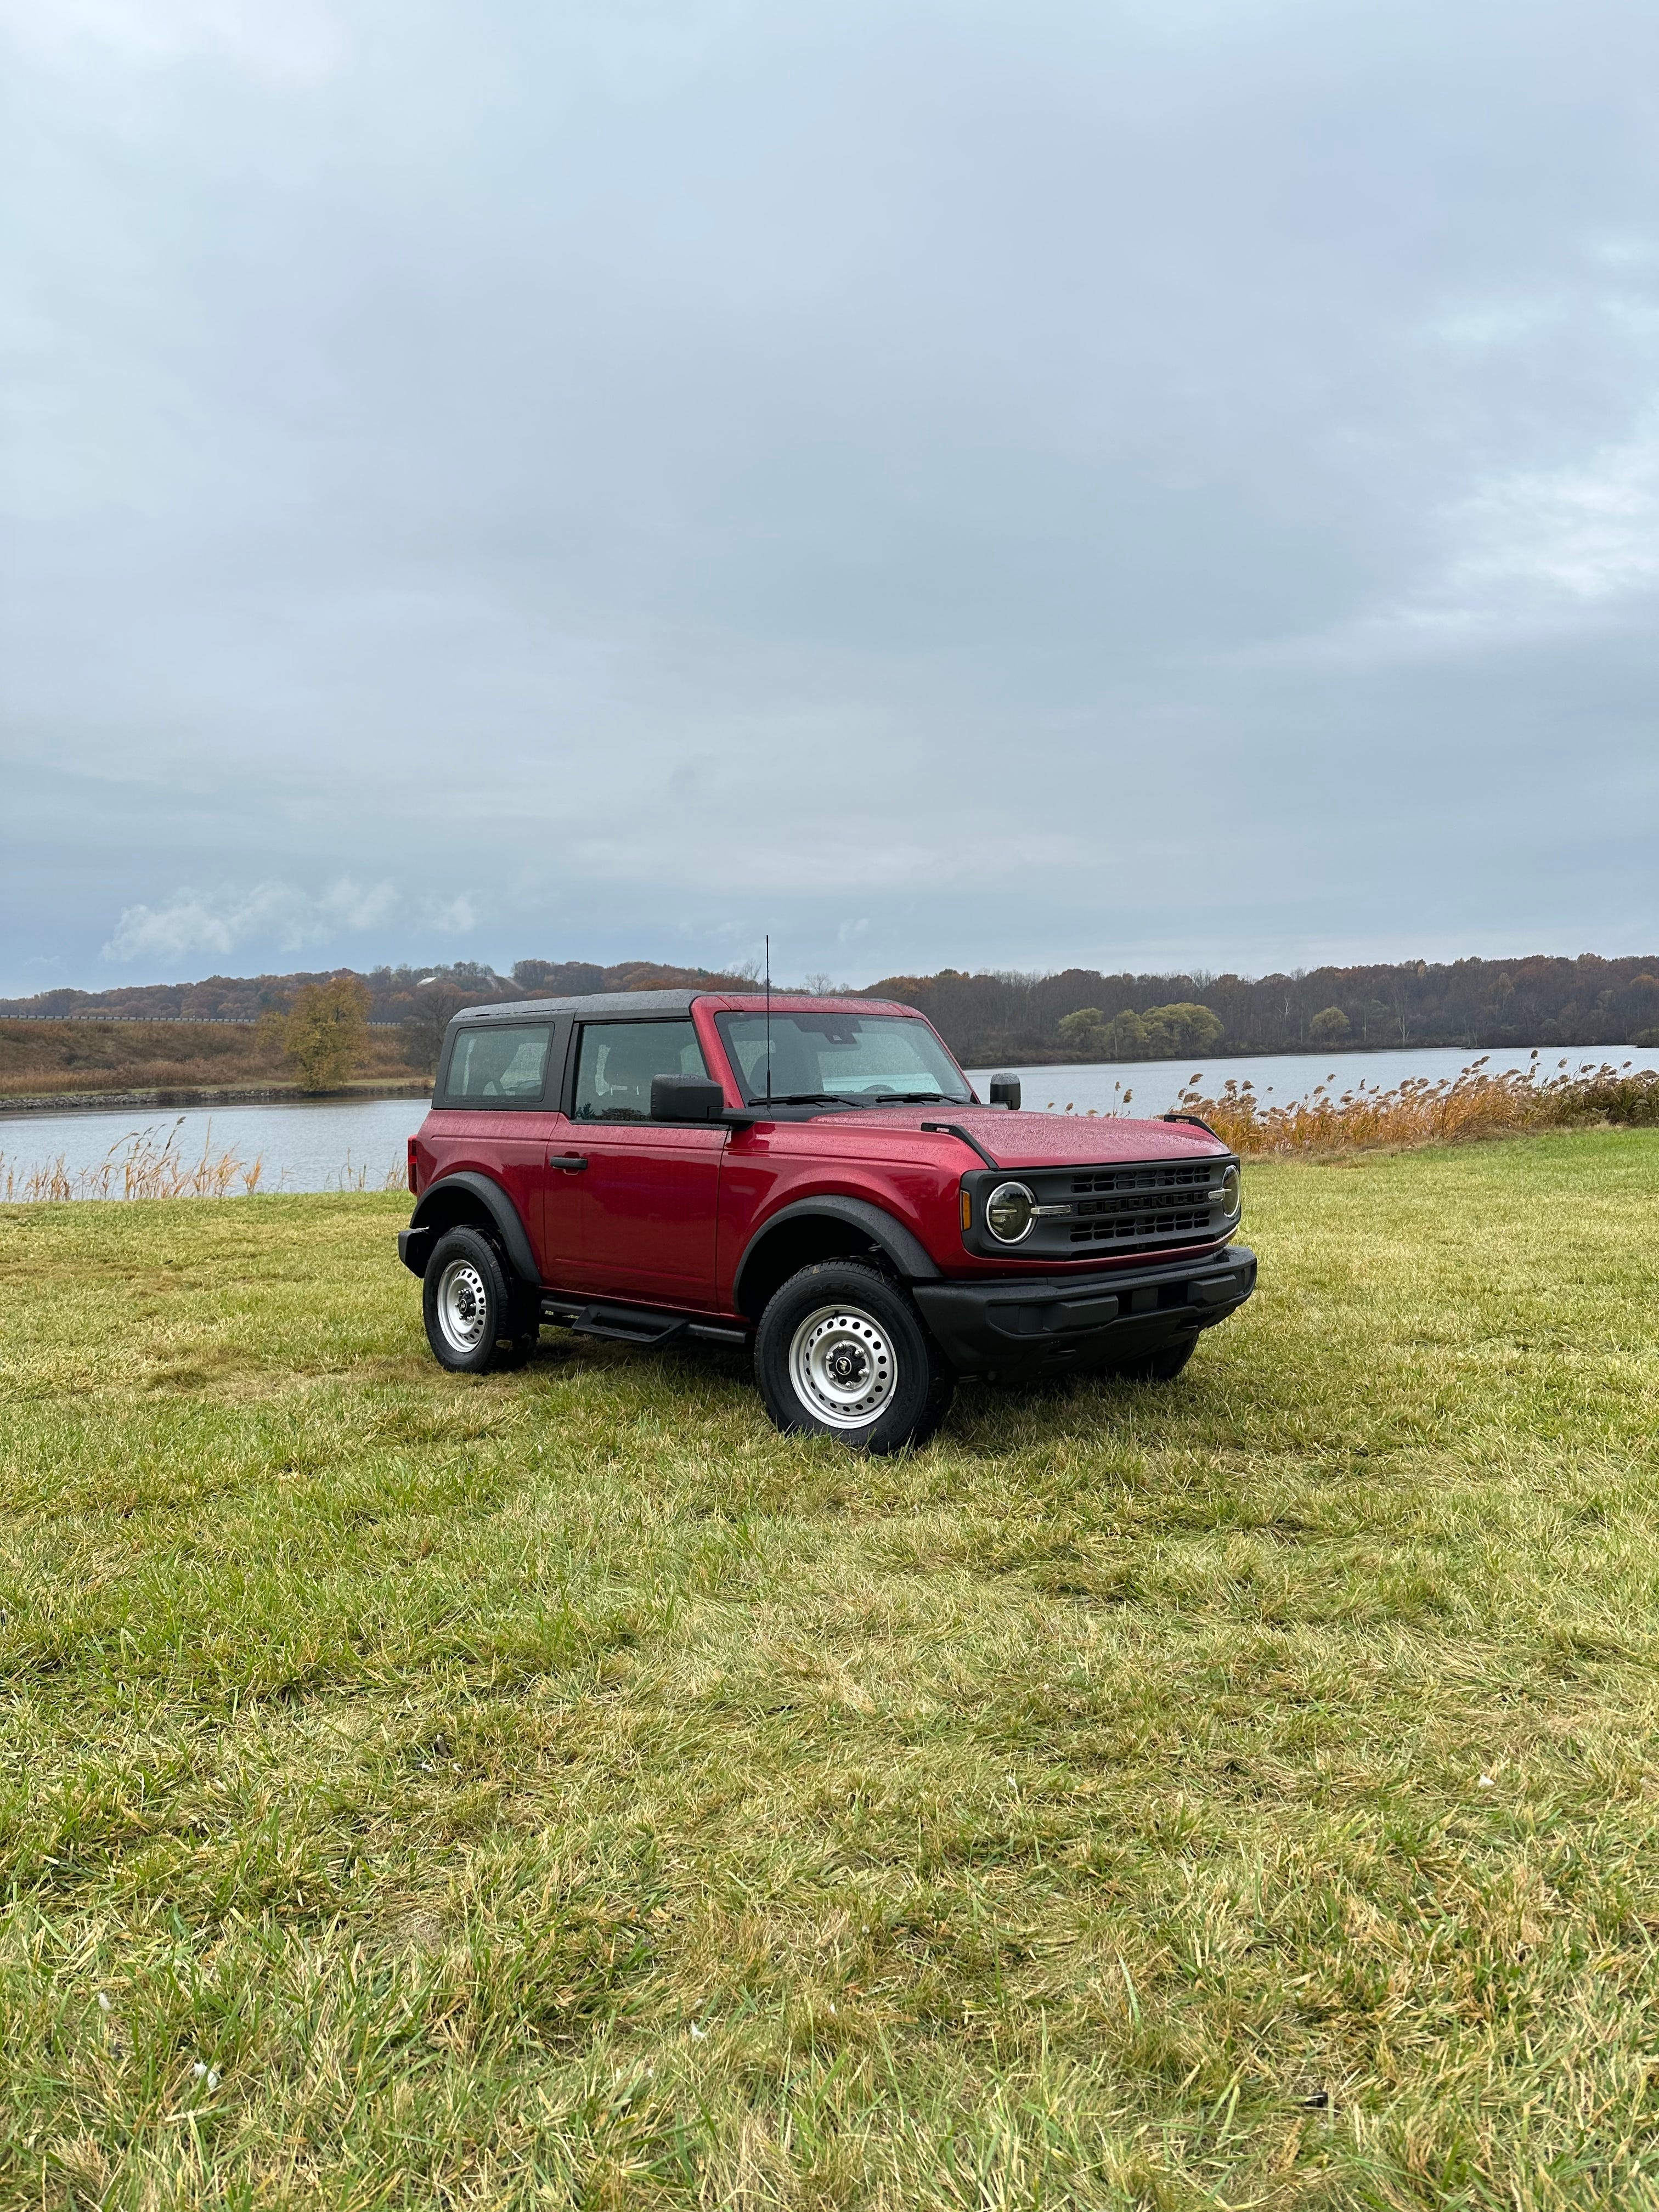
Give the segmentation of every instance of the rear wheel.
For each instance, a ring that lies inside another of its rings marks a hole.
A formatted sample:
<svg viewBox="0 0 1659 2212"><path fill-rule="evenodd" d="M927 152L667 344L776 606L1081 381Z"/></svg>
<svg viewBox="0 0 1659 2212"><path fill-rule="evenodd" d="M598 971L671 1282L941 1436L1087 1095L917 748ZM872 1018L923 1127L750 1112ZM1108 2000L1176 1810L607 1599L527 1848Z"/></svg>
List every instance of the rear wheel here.
<svg viewBox="0 0 1659 2212"><path fill-rule="evenodd" d="M1196 1335L1186 1335L1152 1352L1131 1359L1112 1363L1102 1371L1127 1380L1168 1382L1181 1374L1192 1357L1198 1341Z"/></svg>
<svg viewBox="0 0 1659 2212"><path fill-rule="evenodd" d="M440 1364L454 1372L480 1372L523 1358L533 1346L538 1334L523 1288L511 1274L493 1242L480 1230L463 1224L444 1233L429 1256L423 1279L423 1316L429 1345Z"/></svg>
<svg viewBox="0 0 1659 2212"><path fill-rule="evenodd" d="M757 1383L769 1414L781 1431L830 1434L855 1449L885 1455L926 1442L935 1432L951 1403L955 1377L907 1296L873 1267L860 1261L835 1260L805 1267L784 1284L765 1308L757 1332L755 1353Z"/></svg>

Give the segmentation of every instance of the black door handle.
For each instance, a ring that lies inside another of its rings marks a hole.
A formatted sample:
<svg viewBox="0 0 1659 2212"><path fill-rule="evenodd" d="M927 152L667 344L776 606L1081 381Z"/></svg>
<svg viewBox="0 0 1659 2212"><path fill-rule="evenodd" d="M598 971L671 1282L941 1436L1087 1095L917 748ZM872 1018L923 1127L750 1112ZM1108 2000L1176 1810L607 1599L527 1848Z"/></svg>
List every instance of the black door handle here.
<svg viewBox="0 0 1659 2212"><path fill-rule="evenodd" d="M550 1155L547 1163L548 1168L568 1171L579 1171L586 1169L588 1164L587 1158L579 1155Z"/></svg>

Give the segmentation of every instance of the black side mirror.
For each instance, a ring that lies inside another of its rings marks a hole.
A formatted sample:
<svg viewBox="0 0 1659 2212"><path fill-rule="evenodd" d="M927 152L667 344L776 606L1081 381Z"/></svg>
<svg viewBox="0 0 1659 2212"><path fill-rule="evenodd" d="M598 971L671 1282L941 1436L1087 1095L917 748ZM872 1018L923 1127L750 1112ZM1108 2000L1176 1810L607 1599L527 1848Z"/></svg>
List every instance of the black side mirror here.
<svg viewBox="0 0 1659 2212"><path fill-rule="evenodd" d="M652 1079L650 1098L650 1119L656 1121L708 1123L722 1120L725 1109L724 1093L719 1083L702 1077L661 1074Z"/></svg>
<svg viewBox="0 0 1659 2212"><path fill-rule="evenodd" d="M993 1077L988 1086L989 1103L994 1106L1000 1105L1010 1110L1020 1110L1022 1089L1019 1079L1012 1075L1005 1073Z"/></svg>

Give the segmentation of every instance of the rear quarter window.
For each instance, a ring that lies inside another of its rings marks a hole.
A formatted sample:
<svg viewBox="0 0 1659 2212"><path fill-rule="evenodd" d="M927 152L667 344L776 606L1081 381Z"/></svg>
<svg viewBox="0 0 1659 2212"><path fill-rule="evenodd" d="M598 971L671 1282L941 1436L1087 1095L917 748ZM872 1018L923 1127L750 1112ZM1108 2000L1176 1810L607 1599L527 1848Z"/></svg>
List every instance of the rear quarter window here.
<svg viewBox="0 0 1659 2212"><path fill-rule="evenodd" d="M539 1107L543 1101L554 1025L548 1024L481 1024L461 1028L453 1038L435 1105L447 1108L507 1109Z"/></svg>

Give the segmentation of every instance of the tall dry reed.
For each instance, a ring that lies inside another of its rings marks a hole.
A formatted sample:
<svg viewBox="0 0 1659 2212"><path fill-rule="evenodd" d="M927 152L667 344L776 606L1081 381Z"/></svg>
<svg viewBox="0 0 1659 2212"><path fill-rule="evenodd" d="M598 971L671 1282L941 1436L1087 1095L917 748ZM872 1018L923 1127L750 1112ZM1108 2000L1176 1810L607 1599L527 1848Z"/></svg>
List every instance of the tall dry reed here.
<svg viewBox="0 0 1659 2212"><path fill-rule="evenodd" d="M1488 1054L1481 1056L1452 1079L1410 1078L1387 1091L1362 1079L1338 1093L1334 1073L1299 1101L1271 1106L1256 1095L1252 1081L1227 1080L1218 1097L1200 1091L1198 1076L1181 1096L1176 1111L1201 1120L1242 1156L1302 1155L1486 1139L1599 1121L1659 1125L1659 1073L1607 1064L1570 1072L1566 1059L1547 1077L1535 1052L1527 1070L1487 1073Z"/></svg>
<svg viewBox="0 0 1659 2212"><path fill-rule="evenodd" d="M275 1188L265 1181L263 1154L246 1162L234 1148L215 1150L210 1121L199 1158L186 1158L179 1149L182 1115L163 1136L159 1124L127 1133L94 1165L71 1171L64 1154L44 1164L25 1165L0 1153L0 1203L55 1202L83 1200L145 1200L237 1196ZM334 1186L343 1193L404 1188L407 1163L396 1159L382 1174L353 1160L349 1152Z"/></svg>
<svg viewBox="0 0 1659 2212"><path fill-rule="evenodd" d="M0 1200L8 1203L99 1199L143 1200L225 1196L253 1193L259 1188L264 1172L262 1155L247 1163L233 1149L215 1151L210 1121L199 1158L187 1158L179 1148L182 1116L162 1138L158 1125L131 1132L117 1141L99 1163L71 1171L62 1152L52 1162L27 1167L0 1155Z"/></svg>
<svg viewBox="0 0 1659 2212"><path fill-rule="evenodd" d="M1635 1120L1659 1118L1659 1078L1611 1067L1569 1073L1565 1060L1547 1077L1536 1054L1526 1070L1488 1073L1486 1054L1450 1079L1409 1078L1387 1092L1362 1081L1337 1094L1334 1073L1304 1099L1281 1105L1265 1105L1249 1084L1225 1083L1219 1097L1205 1097L1192 1088L1183 1094L1177 1110L1199 1116L1243 1156L1307 1154L1472 1140L1513 1135L1601 1119Z"/></svg>

